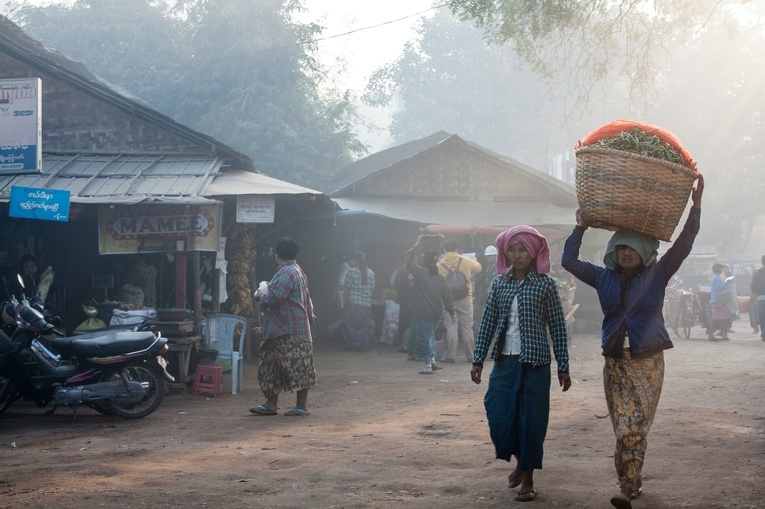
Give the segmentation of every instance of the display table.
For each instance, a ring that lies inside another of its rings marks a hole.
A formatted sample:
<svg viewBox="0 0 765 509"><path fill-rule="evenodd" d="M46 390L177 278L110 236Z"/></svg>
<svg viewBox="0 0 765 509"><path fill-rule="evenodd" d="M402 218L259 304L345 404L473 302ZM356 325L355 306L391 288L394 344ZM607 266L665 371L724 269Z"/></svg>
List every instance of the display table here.
<svg viewBox="0 0 765 509"><path fill-rule="evenodd" d="M186 384L193 381L194 373L189 373L191 367L195 369L195 366L191 366L192 353L195 356L202 338L201 334L182 337L167 337L169 350L168 355L172 355L169 361L176 366L178 375L175 382L168 384L174 388L179 388L186 389Z"/></svg>
<svg viewBox="0 0 765 509"><path fill-rule="evenodd" d="M190 321L177 321L173 322L151 321L148 325L155 326L160 331L163 337L183 337L194 332L194 322L189 320Z"/></svg>

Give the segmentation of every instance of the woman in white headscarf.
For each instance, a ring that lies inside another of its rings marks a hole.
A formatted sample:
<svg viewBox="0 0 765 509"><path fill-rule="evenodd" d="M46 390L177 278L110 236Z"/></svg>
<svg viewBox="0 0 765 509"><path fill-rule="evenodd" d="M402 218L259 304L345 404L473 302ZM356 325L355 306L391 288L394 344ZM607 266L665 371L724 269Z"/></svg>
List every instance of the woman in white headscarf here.
<svg viewBox="0 0 765 509"><path fill-rule="evenodd" d="M607 403L616 438L616 447L614 459L621 492L612 497L611 503L619 509L631 509L631 500L640 494L642 487L641 474L649 432L661 394L664 374L664 350L673 347L664 323L662 312L665 289L668 283L690 252L700 226L701 198L704 186L703 177L699 176L696 187L691 194L693 205L683 230L665 255L656 262L659 242L655 239L627 230L618 230L608 243L604 258L605 267L579 260L579 252L587 222L577 209L577 225L565 245L562 260L563 267L583 282L596 289L604 316L602 330L602 346L605 359L603 378Z"/></svg>

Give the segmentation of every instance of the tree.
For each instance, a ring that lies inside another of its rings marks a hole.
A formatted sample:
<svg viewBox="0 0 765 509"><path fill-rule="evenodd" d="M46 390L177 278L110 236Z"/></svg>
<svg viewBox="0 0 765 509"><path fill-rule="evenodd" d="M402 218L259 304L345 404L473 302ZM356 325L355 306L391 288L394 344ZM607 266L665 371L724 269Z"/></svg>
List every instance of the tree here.
<svg viewBox="0 0 765 509"><path fill-rule="evenodd" d="M448 0L449 7L464 20L470 20L482 28L494 43L511 45L518 55L532 66L533 70L546 79L554 79L564 72L572 77L577 84L577 100L573 106L583 107L595 87L607 86L618 81L626 82L633 102L649 97L657 84L656 77L667 64L667 57L678 46L687 43L695 37L718 8L726 4L734 5L743 3L737 0L558 0Z"/></svg>
<svg viewBox="0 0 765 509"><path fill-rule="evenodd" d="M557 113L562 106L561 99L548 92L537 75L524 67L524 63L508 48L487 44L480 30L458 20L447 11L440 11L432 18L423 21L418 29L416 39L407 44L401 56L394 62L377 70L371 77L363 98L371 106L393 106L391 132L395 140L402 142L424 137L443 129L540 169L545 169L552 155L562 150L560 134L551 128L551 122L560 122Z"/></svg>
<svg viewBox="0 0 765 509"><path fill-rule="evenodd" d="M765 53L764 7L752 6L752 15L734 19L723 17L711 21L704 33L680 55L675 55L673 68L664 88L665 92L656 103L654 114L674 125L682 126L679 134L698 161L699 169L704 173L707 187L704 199L704 210L714 213L705 214L700 241L718 245L718 250L726 257L736 254L758 252L756 232L765 233L765 207L761 204L765 192L765 180L760 172L765 163L765 147L758 141L765 138Z"/></svg>
<svg viewBox="0 0 765 509"><path fill-rule="evenodd" d="M765 208L761 204L765 183L758 171L765 163L765 148L757 141L765 138L765 36L763 7L745 5L747 15L734 15L720 8L691 43L674 46L666 55L666 66L655 72L653 88L636 98L627 81L598 89L598 97L576 95L580 82L563 70L547 82L525 69L511 49L487 43L480 30L458 22L443 13L425 21L398 60L376 71L363 98L370 104L394 106L392 132L398 142L408 141L444 129L545 171L552 156L571 150L577 139L596 128L617 118L629 118L658 125L675 132L697 161L708 185L704 200L704 225L698 241L717 245L723 256L756 251L757 231L765 227ZM579 115L572 115L570 101L580 101Z"/></svg>
<svg viewBox="0 0 765 509"><path fill-rule="evenodd" d="M163 113L171 114L175 98L168 93L168 84L172 84L183 71L182 65L186 58L188 32L181 21L172 16L169 4L144 0L127 0L116 2L105 0L78 1L72 5L54 4L42 7L24 3L12 3L11 18L21 25L30 35L84 63L88 69L113 86L118 86Z"/></svg>
<svg viewBox="0 0 765 509"><path fill-rule="evenodd" d="M325 71L316 58L315 38L322 32L317 25L295 23L291 16L303 7L300 1L188 0L78 0L70 7L59 5L44 7L25 5L14 8L12 15L30 34L86 63L90 70L136 95L156 109L251 156L259 170L274 177L322 190L329 190L335 170L348 164L365 150L354 132L355 111L347 95L334 90L320 91L318 84Z"/></svg>

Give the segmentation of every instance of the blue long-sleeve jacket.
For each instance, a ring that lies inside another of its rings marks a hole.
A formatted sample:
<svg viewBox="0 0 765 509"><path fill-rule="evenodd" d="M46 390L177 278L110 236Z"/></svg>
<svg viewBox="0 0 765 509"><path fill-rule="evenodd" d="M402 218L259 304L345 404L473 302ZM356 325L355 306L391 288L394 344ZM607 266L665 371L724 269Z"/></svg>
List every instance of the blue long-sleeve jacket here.
<svg viewBox="0 0 765 509"><path fill-rule="evenodd" d="M693 207L690 212L683 230L669 250L655 263L648 266L635 278L628 294L626 310L621 308L620 301L620 280L617 272L609 268L580 260L579 255L584 229L577 226L566 242L562 258L562 266L583 282L595 288L604 314L601 346L605 346L606 342L626 320L631 354L635 356L673 347L665 326L662 311L666 285L689 254L700 227L700 209Z"/></svg>

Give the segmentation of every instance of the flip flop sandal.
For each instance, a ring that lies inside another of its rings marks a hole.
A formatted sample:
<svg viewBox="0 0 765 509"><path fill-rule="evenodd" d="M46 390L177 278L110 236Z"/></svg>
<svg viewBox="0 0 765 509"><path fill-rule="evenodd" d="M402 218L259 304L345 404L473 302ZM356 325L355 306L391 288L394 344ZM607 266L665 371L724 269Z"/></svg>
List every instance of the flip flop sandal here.
<svg viewBox="0 0 765 509"><path fill-rule="evenodd" d="M272 410L268 408L261 404L256 407L250 408L249 411L257 415L269 416L278 414L277 410Z"/></svg>
<svg viewBox="0 0 765 509"><path fill-rule="evenodd" d="M284 412L285 417L286 416L305 416L310 415L310 412L306 409L296 407Z"/></svg>
<svg viewBox="0 0 765 509"><path fill-rule="evenodd" d="M530 501L534 500L537 494L536 490L532 490L530 491L521 493L520 491L516 493L515 500L523 502Z"/></svg>

